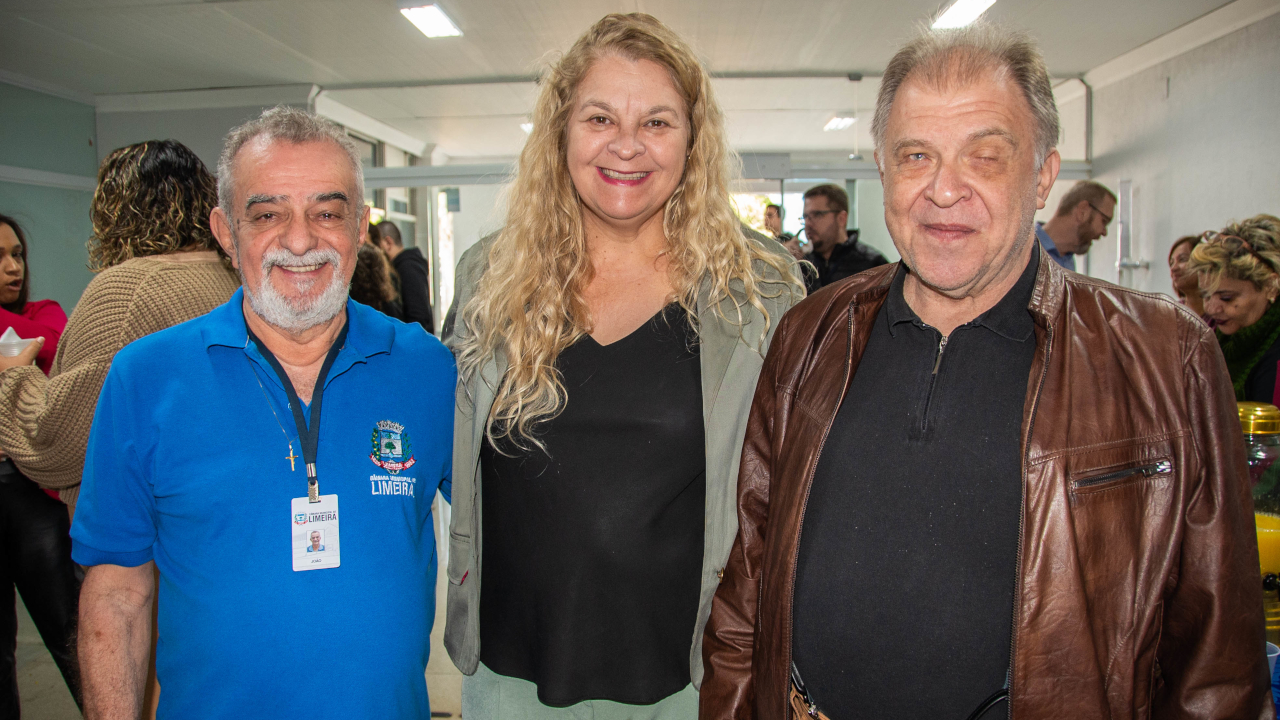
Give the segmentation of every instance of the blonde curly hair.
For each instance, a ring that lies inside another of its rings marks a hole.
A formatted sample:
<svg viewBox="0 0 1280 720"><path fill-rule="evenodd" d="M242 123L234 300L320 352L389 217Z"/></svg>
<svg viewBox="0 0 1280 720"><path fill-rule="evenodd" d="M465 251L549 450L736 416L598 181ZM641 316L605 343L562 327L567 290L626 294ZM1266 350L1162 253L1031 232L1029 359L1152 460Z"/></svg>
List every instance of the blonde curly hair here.
<svg viewBox="0 0 1280 720"><path fill-rule="evenodd" d="M792 293L803 297L803 286L786 259L745 236L731 204L729 186L741 166L727 142L722 111L714 98L709 75L691 50L677 35L651 15L634 13L607 15L581 36L568 52L544 73L532 118L533 129L520 156L519 169L508 196L506 224L489 247L487 265L474 297L459 311L459 322L468 329L457 346L459 371L465 383L478 375L483 364L500 351L509 366L496 391L485 432L491 443L504 438L521 448L541 444L532 434L537 423L559 414L566 395L554 363L561 352L590 330L590 314L582 294L594 275L585 238L582 204L567 167L567 128L578 87L597 59L608 56L652 61L668 69L675 87L683 97L690 122L688 156L681 181L664 207L663 227L667 242L670 280L678 301L697 326L696 303L700 284L707 284L711 309L740 327L745 324L744 303L764 315L766 331L772 321L761 299ZM769 267L777 273L774 280L763 276Z"/></svg>
<svg viewBox="0 0 1280 720"><path fill-rule="evenodd" d="M1205 232L1203 240L1193 248L1187 267L1188 272L1198 273L1201 279L1200 288L1202 293L1210 294L1216 290L1224 277L1251 282L1258 290L1280 290L1280 218L1267 214L1260 214L1240 222L1227 225L1221 232Z"/></svg>

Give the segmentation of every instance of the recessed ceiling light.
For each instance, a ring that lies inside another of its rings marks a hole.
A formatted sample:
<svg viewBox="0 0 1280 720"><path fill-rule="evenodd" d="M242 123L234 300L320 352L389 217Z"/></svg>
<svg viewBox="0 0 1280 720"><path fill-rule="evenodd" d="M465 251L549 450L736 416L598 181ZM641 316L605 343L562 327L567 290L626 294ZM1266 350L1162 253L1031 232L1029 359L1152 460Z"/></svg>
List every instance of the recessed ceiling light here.
<svg viewBox="0 0 1280 720"><path fill-rule="evenodd" d="M848 129L856 122L857 118L854 116L837 115L827 122L823 129L825 131L836 131Z"/></svg>
<svg viewBox="0 0 1280 720"><path fill-rule="evenodd" d="M530 122L520 123L520 127L525 134L530 134L533 128L533 124Z"/></svg>
<svg viewBox="0 0 1280 720"><path fill-rule="evenodd" d="M399 4L401 13L425 35L430 38L461 36L463 34L457 26L443 11L437 4L422 4L420 0L402 0Z"/></svg>
<svg viewBox="0 0 1280 720"><path fill-rule="evenodd" d="M932 25L932 29L947 29L964 27L972 23L988 9L997 0L956 0L947 10L942 13Z"/></svg>

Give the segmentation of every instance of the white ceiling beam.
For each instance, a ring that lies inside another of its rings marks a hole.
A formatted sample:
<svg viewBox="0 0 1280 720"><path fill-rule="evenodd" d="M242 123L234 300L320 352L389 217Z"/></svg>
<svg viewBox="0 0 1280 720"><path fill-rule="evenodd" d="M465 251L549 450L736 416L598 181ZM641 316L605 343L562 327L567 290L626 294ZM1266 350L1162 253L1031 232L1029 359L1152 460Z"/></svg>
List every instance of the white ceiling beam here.
<svg viewBox="0 0 1280 720"><path fill-rule="evenodd" d="M365 188L380 189L394 187L415 187L432 186L501 184L509 181L514 173L515 164L477 164L473 165L428 165L388 168L384 167L364 169Z"/></svg>
<svg viewBox="0 0 1280 720"><path fill-rule="evenodd" d="M1178 56L1272 15L1280 11L1280 0L1235 0L1235 1L1169 32L1085 73L1084 81L1094 88L1104 87Z"/></svg>
<svg viewBox="0 0 1280 720"><path fill-rule="evenodd" d="M310 84L282 85L154 92L105 95L97 95L97 110L104 113L166 111L261 106L268 107L283 104L305 106L319 90L318 86Z"/></svg>
<svg viewBox="0 0 1280 720"><path fill-rule="evenodd" d="M333 99L327 92L321 91L313 100L314 111L318 114L351 129L401 149L420 158L427 147L427 142L403 132Z"/></svg>

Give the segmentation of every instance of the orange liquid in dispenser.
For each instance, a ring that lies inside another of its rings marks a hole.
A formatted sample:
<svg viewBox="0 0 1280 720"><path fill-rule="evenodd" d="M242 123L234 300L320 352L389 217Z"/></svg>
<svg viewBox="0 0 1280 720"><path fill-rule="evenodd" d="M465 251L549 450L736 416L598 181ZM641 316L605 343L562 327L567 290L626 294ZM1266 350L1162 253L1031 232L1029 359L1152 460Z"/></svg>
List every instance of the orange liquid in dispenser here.
<svg viewBox="0 0 1280 720"><path fill-rule="evenodd" d="M1261 570L1262 574L1271 573L1280 574L1280 516L1267 513L1256 513L1255 518Z"/></svg>

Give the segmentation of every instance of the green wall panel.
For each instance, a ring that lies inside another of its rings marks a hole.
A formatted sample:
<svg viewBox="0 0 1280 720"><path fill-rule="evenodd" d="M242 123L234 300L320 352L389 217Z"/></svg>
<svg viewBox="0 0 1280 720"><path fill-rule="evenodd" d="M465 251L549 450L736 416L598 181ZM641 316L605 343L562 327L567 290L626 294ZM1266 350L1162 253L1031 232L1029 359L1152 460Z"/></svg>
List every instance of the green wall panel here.
<svg viewBox="0 0 1280 720"><path fill-rule="evenodd" d="M91 234L89 211L92 194L88 192L0 182L0 213L13 216L22 227L28 238L32 286L31 299L53 299L59 302L69 315L93 275L88 269L86 244Z"/></svg>
<svg viewBox="0 0 1280 720"><path fill-rule="evenodd" d="M91 177L96 176L98 162L95 141L95 109L91 106L6 84L0 82L0 165L5 165Z"/></svg>

